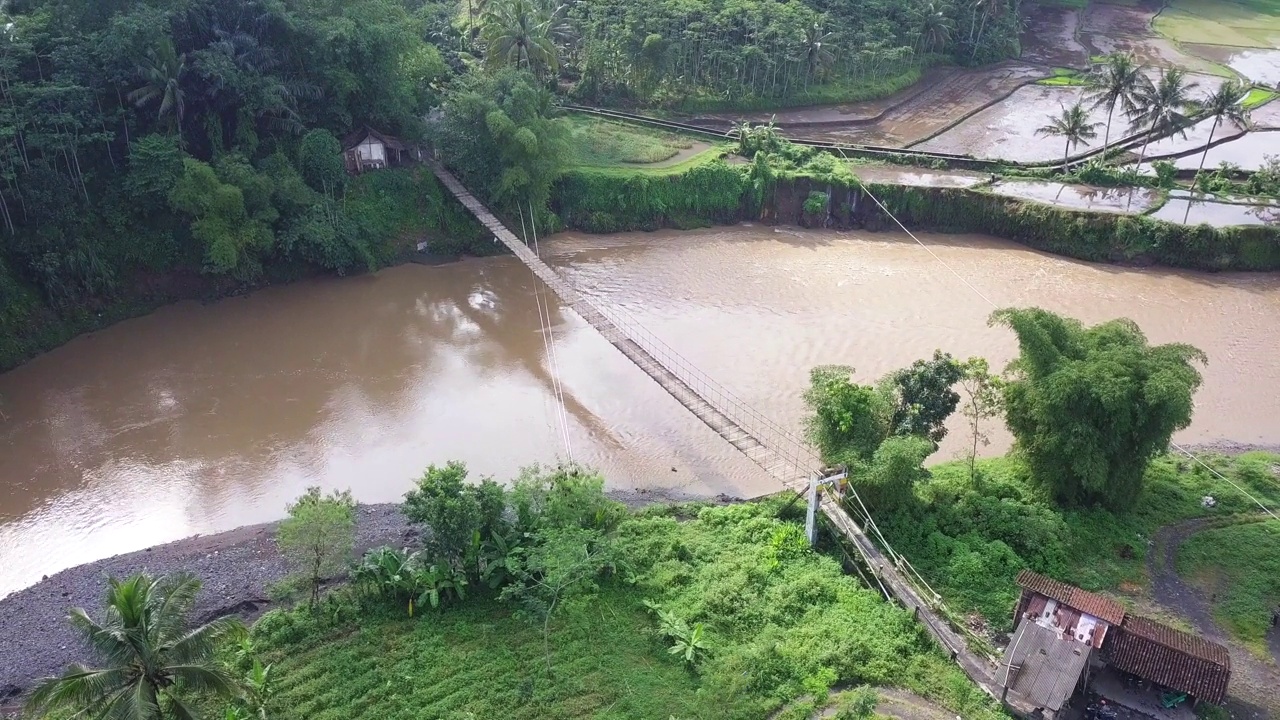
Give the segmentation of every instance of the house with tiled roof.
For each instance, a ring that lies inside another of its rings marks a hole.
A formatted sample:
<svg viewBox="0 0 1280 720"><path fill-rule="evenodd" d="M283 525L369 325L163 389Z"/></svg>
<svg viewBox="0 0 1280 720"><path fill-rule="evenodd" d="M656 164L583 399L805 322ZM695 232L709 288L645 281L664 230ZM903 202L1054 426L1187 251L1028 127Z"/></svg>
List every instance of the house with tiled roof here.
<svg viewBox="0 0 1280 720"><path fill-rule="evenodd" d="M1230 658L1226 647L1143 617L1130 615L1119 602L1024 569L1015 580L1021 590L1014 617L1015 630L997 675L1007 701L1015 705L1039 709L1047 719L1058 717L1074 695L1089 686L1091 674L1110 669L1175 695L1182 694L1191 705L1201 701L1220 703L1225 699L1230 676Z"/></svg>

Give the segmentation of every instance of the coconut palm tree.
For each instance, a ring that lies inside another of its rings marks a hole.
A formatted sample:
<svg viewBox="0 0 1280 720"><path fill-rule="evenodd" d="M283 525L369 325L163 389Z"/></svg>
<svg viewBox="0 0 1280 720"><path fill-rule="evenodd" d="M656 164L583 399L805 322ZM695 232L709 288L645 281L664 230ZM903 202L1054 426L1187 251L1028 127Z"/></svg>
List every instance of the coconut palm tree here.
<svg viewBox="0 0 1280 720"><path fill-rule="evenodd" d="M181 122L185 114L185 94L181 86L181 80L186 68L186 57L177 55L171 40L166 38L157 48L149 51L139 67L139 72L145 84L129 93L126 97L137 106L142 107L159 100L157 117L162 119L171 113L176 120L176 126L181 133Z"/></svg>
<svg viewBox="0 0 1280 720"><path fill-rule="evenodd" d="M1104 106L1109 110L1103 146L1104 154L1109 144L1109 134L1112 120L1117 104L1126 115L1132 112L1135 95L1144 77L1143 72L1144 68L1136 62L1133 55L1129 53L1113 53L1107 57L1101 71L1090 76L1087 91L1087 98L1092 101L1091 110Z"/></svg>
<svg viewBox="0 0 1280 720"><path fill-rule="evenodd" d="M1200 106L1207 115L1213 117L1213 122L1196 175L1196 183L1202 170L1216 130L1222 120L1227 119L1242 127L1247 123L1248 111L1242 103L1249 91L1249 87L1234 80L1225 80Z"/></svg>
<svg viewBox="0 0 1280 720"><path fill-rule="evenodd" d="M561 9L536 0L490 0L482 20L481 36L486 48L486 62L492 67L513 65L540 73L545 70L554 71L558 65L557 48L551 32L562 25L558 18Z"/></svg>
<svg viewBox="0 0 1280 720"><path fill-rule="evenodd" d="M1097 122L1090 122L1088 113L1082 103L1078 102L1069 108L1063 107L1060 114L1047 116L1049 124L1036 130L1034 134L1065 138L1064 159L1065 165L1072 147L1077 147L1081 144L1088 145L1089 140L1096 138L1096 128L1103 123Z"/></svg>
<svg viewBox="0 0 1280 720"><path fill-rule="evenodd" d="M933 0L928 0L916 8L916 14L917 30L922 49L925 53L943 50L950 39L953 28L953 23L942 6Z"/></svg>
<svg viewBox="0 0 1280 720"><path fill-rule="evenodd" d="M243 635L244 627L234 619L220 619L190 630L186 624L201 583L188 573L155 579L143 573L121 581L110 579L106 600L107 606L103 622L94 621L83 609L72 610L69 620L83 635L101 665L95 668L73 663L62 676L41 681L29 699L27 709L37 714L57 709L67 709L76 713L121 720L161 720L161 701L169 707L169 714L181 718L195 717L179 695L192 691L230 698L238 690L232 677L213 656L220 641Z"/></svg>
<svg viewBox="0 0 1280 720"><path fill-rule="evenodd" d="M1177 132L1184 136L1187 114L1199 106L1190 97L1190 91L1199 86L1196 82L1187 83L1185 71L1177 68L1161 70L1160 78L1154 82L1144 76L1135 95L1131 115L1131 130L1147 129L1147 134L1140 153L1139 165L1145 160L1145 151L1153 137Z"/></svg>
<svg viewBox="0 0 1280 720"><path fill-rule="evenodd" d="M805 29L805 56L806 68L805 85L806 91L810 79L817 76L834 62L835 57L831 50L831 43L834 33L824 31L823 18L818 18Z"/></svg>

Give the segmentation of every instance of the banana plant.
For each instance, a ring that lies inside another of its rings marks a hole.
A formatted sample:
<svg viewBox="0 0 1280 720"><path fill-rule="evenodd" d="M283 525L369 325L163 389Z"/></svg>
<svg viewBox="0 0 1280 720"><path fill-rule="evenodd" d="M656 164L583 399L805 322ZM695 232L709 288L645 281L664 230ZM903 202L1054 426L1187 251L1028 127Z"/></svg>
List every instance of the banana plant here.
<svg viewBox="0 0 1280 720"><path fill-rule="evenodd" d="M428 565L415 572L415 582L420 591L417 600L419 606L429 604L436 610L452 598L460 601L465 599L465 588L468 584L464 573L457 571L446 563Z"/></svg>
<svg viewBox="0 0 1280 720"><path fill-rule="evenodd" d="M496 590L515 579L519 561L520 546L499 534L495 534L481 545L478 555L478 568L480 578L488 588Z"/></svg>

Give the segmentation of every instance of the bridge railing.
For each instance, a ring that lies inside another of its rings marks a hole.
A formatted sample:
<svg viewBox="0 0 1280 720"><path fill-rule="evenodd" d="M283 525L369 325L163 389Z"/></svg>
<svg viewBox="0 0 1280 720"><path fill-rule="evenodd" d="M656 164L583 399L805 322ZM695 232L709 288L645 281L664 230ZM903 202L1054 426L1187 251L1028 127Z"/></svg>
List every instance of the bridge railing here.
<svg viewBox="0 0 1280 720"><path fill-rule="evenodd" d="M774 474L790 485L819 470L822 464L819 456L807 442L753 407L731 390L713 378L645 327L637 318L618 306L605 307L584 296L594 309L606 318L622 333L706 402L777 457L784 467L774 468Z"/></svg>

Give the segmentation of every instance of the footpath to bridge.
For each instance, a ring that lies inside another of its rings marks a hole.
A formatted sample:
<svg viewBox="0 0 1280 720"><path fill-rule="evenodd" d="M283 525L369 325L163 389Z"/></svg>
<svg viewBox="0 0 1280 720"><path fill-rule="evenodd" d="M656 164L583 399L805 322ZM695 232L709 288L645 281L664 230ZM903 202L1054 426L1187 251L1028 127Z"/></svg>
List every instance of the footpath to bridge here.
<svg viewBox="0 0 1280 720"><path fill-rule="evenodd" d="M623 311L604 307L573 288L501 222L438 162L428 161L428 166L445 187L499 240L562 300L624 355L692 413L789 490L807 494L811 480L821 471L821 461L807 444L742 401L708 375L694 367ZM993 697L1001 698L994 663L971 650L962 635L935 609L941 599L912 582L904 560L895 554L892 561L847 510L835 493L826 493L818 506L833 528L857 550L867 568L874 574L881 588L913 613L940 646L976 684Z"/></svg>

